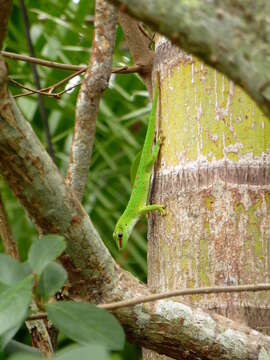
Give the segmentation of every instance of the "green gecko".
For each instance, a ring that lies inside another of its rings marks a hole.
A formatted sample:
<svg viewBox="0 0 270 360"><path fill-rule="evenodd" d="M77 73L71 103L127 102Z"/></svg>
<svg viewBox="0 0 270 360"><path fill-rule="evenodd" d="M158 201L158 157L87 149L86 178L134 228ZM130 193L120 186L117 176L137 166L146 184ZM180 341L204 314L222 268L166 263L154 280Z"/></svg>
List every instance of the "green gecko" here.
<svg viewBox="0 0 270 360"><path fill-rule="evenodd" d="M136 173L136 177L133 186L131 195L125 211L119 219L114 229L113 236L120 250L124 249L127 243L129 237L135 225L138 221L140 217L148 212L157 210L163 215L165 211L163 206L158 204L151 204L147 205L148 196L150 185L151 172L159 151L161 141L159 137L156 143L152 149L155 133L155 117L158 99L158 81L155 87L152 108L144 143L138 168Z"/></svg>

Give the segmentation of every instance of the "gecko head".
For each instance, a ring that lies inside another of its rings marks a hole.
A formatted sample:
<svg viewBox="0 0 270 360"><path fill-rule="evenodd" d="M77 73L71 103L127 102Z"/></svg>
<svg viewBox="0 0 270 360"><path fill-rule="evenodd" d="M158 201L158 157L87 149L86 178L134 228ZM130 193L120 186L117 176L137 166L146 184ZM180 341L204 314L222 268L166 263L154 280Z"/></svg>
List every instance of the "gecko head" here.
<svg viewBox="0 0 270 360"><path fill-rule="evenodd" d="M116 242L119 249L119 250L123 250L127 242L129 235L129 233L126 225L118 224L117 224L113 233L113 237Z"/></svg>

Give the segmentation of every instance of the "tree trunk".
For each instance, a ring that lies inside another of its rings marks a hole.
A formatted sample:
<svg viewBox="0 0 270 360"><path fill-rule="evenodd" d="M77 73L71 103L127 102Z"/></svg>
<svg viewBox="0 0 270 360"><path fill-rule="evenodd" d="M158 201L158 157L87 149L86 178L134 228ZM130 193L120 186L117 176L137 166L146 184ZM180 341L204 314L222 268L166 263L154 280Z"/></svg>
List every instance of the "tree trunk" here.
<svg viewBox="0 0 270 360"><path fill-rule="evenodd" d="M150 217L148 249L148 285L155 291L165 291L174 289L218 285L252 284L269 282L270 266L270 231L269 227L270 213L270 123L250 98L238 87L221 74L196 59L171 46L169 42L160 39L156 47L155 70L160 72L161 83L160 94L159 130L165 138L162 146L154 182L152 202L166 205L167 216L153 223ZM186 297L184 300L206 309L215 311L265 333L270 333L269 291L257 293L225 294ZM144 358L148 360L167 358L145 350Z"/></svg>

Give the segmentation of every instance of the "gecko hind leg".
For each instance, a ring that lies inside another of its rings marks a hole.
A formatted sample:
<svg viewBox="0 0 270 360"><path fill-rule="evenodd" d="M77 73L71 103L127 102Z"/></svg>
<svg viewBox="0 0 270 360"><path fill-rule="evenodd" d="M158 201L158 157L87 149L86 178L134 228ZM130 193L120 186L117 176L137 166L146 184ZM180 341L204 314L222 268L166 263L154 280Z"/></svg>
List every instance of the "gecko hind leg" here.
<svg viewBox="0 0 270 360"><path fill-rule="evenodd" d="M149 204L151 205L147 205L140 209L139 213L142 214L144 214L148 212L154 211L158 210L161 215L165 215L165 207L163 205L157 204Z"/></svg>

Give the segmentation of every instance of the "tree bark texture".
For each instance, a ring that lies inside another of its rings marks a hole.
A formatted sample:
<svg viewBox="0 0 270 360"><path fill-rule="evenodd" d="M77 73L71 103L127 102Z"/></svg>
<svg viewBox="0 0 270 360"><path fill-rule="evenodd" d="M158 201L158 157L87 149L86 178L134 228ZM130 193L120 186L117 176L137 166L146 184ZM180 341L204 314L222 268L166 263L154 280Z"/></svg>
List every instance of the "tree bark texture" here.
<svg viewBox="0 0 270 360"><path fill-rule="evenodd" d="M236 83L246 90L268 116L270 115L270 23L267 17L270 11L270 2L266 0L255 1L251 0L225 0L221 1L211 0L165 0L107 0L120 7L123 11L127 12L153 27L158 32L163 34L189 53L196 55L225 74Z"/></svg>
<svg viewBox="0 0 270 360"><path fill-rule="evenodd" d="M148 253L148 284L152 290L160 292L181 288L250 284L269 282L270 272L270 128L269 121L257 106L243 91L224 76L193 57L185 54L162 38L156 47L155 70L159 71L161 80L160 93L160 109L159 130L165 138L162 145L157 172L155 177L152 202L166 205L167 216L151 223L155 215L150 218L151 228L149 232ZM207 295L193 295L184 299L205 309L213 310L258 330L270 334L270 323L269 292L254 293ZM163 358L147 352L145 359L159 359Z"/></svg>

